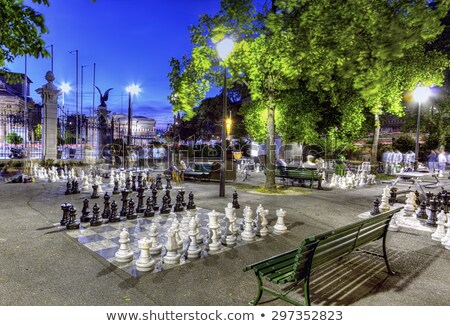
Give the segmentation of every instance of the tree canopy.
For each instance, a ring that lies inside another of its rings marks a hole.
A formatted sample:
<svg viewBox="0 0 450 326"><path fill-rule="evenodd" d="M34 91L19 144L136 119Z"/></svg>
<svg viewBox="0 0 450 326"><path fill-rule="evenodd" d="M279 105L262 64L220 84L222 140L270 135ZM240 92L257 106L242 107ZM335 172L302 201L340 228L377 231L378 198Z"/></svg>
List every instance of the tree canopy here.
<svg viewBox="0 0 450 326"><path fill-rule="evenodd" d="M279 131L287 139L299 141L311 141L318 136L318 129L327 127L327 116L338 117L328 127L338 128L341 134L350 136L362 126L367 114L378 114L384 111L398 114L402 112L403 92L414 87L419 80L424 83L442 81L442 72L448 65L446 58L437 53L424 52L424 46L442 32L443 28L440 20L444 17L450 4L450 0L412 2L404 0L349 0L345 1L319 0L291 0L267 1L267 6L255 8L250 0L222 0L222 10L215 16L202 16L198 25L191 29L193 48L191 56L184 56L181 61L173 58L170 79L172 90L171 100L175 111L185 111L188 119L194 115L193 107L213 85L219 86L221 73L224 66L229 68L229 78L247 84L252 102L245 105L246 121L252 134L257 140L267 137L269 147L274 143L275 132ZM235 44L233 52L224 62L220 61L213 48L213 43L226 35L233 37ZM266 187L274 187L274 177L270 172L274 159L273 148L269 148Z"/></svg>

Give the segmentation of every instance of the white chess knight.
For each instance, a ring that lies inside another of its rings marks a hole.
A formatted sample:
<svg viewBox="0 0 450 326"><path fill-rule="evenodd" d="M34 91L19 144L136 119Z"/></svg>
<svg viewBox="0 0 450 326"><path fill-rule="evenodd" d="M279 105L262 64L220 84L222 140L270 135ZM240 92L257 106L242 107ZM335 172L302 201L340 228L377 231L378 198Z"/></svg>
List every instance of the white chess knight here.
<svg viewBox="0 0 450 326"><path fill-rule="evenodd" d="M267 229L268 221L266 217L268 215L269 211L266 209L262 209L259 214L260 215L261 223L260 221L261 227L259 232L261 236L266 236L269 232L268 227Z"/></svg>
<svg viewBox="0 0 450 326"><path fill-rule="evenodd" d="M165 246L166 250L166 254L163 258L163 262L167 264L172 265L179 264L180 262L180 253L179 255L177 251L178 249L178 245L175 236L175 231L171 228L170 228L167 233L167 241Z"/></svg>
<svg viewBox="0 0 450 326"><path fill-rule="evenodd" d="M187 258L192 259L199 258L200 256L201 248L198 246L197 241L197 236L199 232L198 229L198 224L195 217L193 215L189 223L189 230L188 234L190 238L190 243L187 252Z"/></svg>
<svg viewBox="0 0 450 326"><path fill-rule="evenodd" d="M441 240L441 244L445 246L449 246L450 244L450 214L447 214L447 222L445 224L446 228L447 226L447 231L445 235Z"/></svg>
<svg viewBox="0 0 450 326"><path fill-rule="evenodd" d="M155 262L151 256L150 253L150 248L152 243L146 238L144 236L144 238L138 241L138 247L140 250L140 255L138 259L135 264L138 271L141 271L146 272L151 270L154 268Z"/></svg>
<svg viewBox="0 0 450 326"><path fill-rule="evenodd" d="M285 224L285 221L286 211L281 208L278 210L276 210L277 220L277 221L274 227L274 233L279 234L283 234L287 232L287 228Z"/></svg>
<svg viewBox="0 0 450 326"><path fill-rule="evenodd" d="M159 243L157 239L157 226L154 224L153 223L150 227L149 232L149 236L151 244L150 250L150 254L155 255L159 255L161 252L162 246L163 245Z"/></svg>
<svg viewBox="0 0 450 326"><path fill-rule="evenodd" d="M120 237L119 242L120 245L118 250L115 254L115 258L117 262L121 263L125 263L130 262L133 260L133 252L130 248L130 241L129 234L126 228L123 228L119 236Z"/></svg>
<svg viewBox="0 0 450 326"><path fill-rule="evenodd" d="M226 208L225 206L225 216L228 222L227 223L226 237L224 241L226 245L233 245L235 244L237 239L236 235L238 230L238 226L236 224L236 216L235 209L232 204L233 203L228 203Z"/></svg>
<svg viewBox="0 0 450 326"><path fill-rule="evenodd" d="M395 232L399 231L399 226L397 222L399 217L399 214L401 214L401 213L397 213L392 216L389 226L388 227L389 232L390 231L394 231Z"/></svg>
<svg viewBox="0 0 450 326"><path fill-rule="evenodd" d="M221 246L220 237L221 239L220 225L218 222L218 216L217 212L214 210L207 214L209 219L209 221L208 226L211 232L209 247L209 251L216 251L220 250Z"/></svg>
<svg viewBox="0 0 450 326"><path fill-rule="evenodd" d="M244 214L244 230L241 234L241 237L243 241L250 242L255 241L256 235L253 228L253 217L252 219L253 212L249 206L246 206Z"/></svg>
<svg viewBox="0 0 450 326"><path fill-rule="evenodd" d="M403 209L404 213L403 215L406 216L412 216L415 211L414 201L413 197L415 197L415 193L411 192L406 195L407 199L406 198L405 204L406 204Z"/></svg>

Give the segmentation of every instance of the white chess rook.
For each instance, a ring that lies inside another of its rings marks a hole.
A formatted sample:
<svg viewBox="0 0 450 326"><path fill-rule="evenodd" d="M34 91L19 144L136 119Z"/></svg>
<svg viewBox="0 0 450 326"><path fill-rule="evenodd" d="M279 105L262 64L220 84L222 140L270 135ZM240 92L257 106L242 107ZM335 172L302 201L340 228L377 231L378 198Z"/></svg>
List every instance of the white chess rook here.
<svg viewBox="0 0 450 326"><path fill-rule="evenodd" d="M150 254L150 250L151 242L146 238L144 238L138 241L138 247L140 250L140 255L137 261L136 262L136 269L139 271L147 272L152 270L154 268L155 262L151 256Z"/></svg>
<svg viewBox="0 0 450 326"><path fill-rule="evenodd" d="M276 210L277 220L277 221L274 227L274 233L278 234L282 234L287 232L287 228L285 224L285 221L286 211L285 211L281 208L278 210Z"/></svg>

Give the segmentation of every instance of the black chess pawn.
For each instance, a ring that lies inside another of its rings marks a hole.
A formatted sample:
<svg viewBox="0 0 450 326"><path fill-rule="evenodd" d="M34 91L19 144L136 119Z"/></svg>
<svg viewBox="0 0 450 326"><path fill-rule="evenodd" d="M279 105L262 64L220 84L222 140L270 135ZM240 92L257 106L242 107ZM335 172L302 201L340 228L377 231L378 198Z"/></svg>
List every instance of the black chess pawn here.
<svg viewBox="0 0 450 326"><path fill-rule="evenodd" d="M238 202L238 193L235 191L234 190L232 197L232 204L233 208L238 209L240 208L240 206Z"/></svg>
<svg viewBox="0 0 450 326"><path fill-rule="evenodd" d="M157 204L157 195L158 191L157 191L156 187L153 187L152 192L152 196L153 208L155 211L159 210L159 206Z"/></svg>
<svg viewBox="0 0 450 326"><path fill-rule="evenodd" d="M138 201L137 210L136 208L137 213L143 213L144 211L144 200L143 200L145 196L144 193L145 190L141 183L137 189L138 193L137 198L138 196Z"/></svg>
<svg viewBox="0 0 450 326"><path fill-rule="evenodd" d="M122 202L122 208L120 212L120 216L126 216L128 211L128 203L129 199L128 197L129 191L125 188L121 191L122 196L121 200Z"/></svg>
<svg viewBox="0 0 450 326"><path fill-rule="evenodd" d="M186 206L185 197L184 198L185 192L186 191L182 189L177 192L181 195L181 202L183 206Z"/></svg>
<svg viewBox="0 0 450 326"><path fill-rule="evenodd" d="M428 215L426 211L426 201L422 201L419 206L419 210L416 215L416 217L420 219L425 219L425 221L428 217Z"/></svg>
<svg viewBox="0 0 450 326"><path fill-rule="evenodd" d="M144 217L153 217L155 214L153 207L153 202L152 197L149 196L146 201L146 208L144 212Z"/></svg>
<svg viewBox="0 0 450 326"><path fill-rule="evenodd" d="M447 214L449 211L449 195L447 191L445 189L442 193L442 201L444 208L444 212Z"/></svg>
<svg viewBox="0 0 450 326"><path fill-rule="evenodd" d="M127 220L133 220L137 218L137 215L135 209L135 204L132 198L129 199L128 207L128 211L126 217Z"/></svg>
<svg viewBox="0 0 450 326"><path fill-rule="evenodd" d="M66 188L65 195L69 195L73 192L70 191L72 190L72 186L70 180L69 180L66 185Z"/></svg>
<svg viewBox="0 0 450 326"><path fill-rule="evenodd" d="M79 221L78 223L76 218L77 213L77 209L73 206L72 205L69 209L69 219L66 225L66 228L70 230L77 229L79 229L80 225Z"/></svg>
<svg viewBox="0 0 450 326"><path fill-rule="evenodd" d="M126 188L128 191L132 191L131 184L131 179L128 177L127 176L125 183Z"/></svg>
<svg viewBox="0 0 450 326"><path fill-rule="evenodd" d="M170 207L168 205L168 199L167 195L164 195L162 201L162 205L160 209L160 213L163 214L169 214L170 212Z"/></svg>
<svg viewBox="0 0 450 326"><path fill-rule="evenodd" d="M434 195L432 192L427 192L426 195L426 205L427 207L430 206L431 200Z"/></svg>
<svg viewBox="0 0 450 326"><path fill-rule="evenodd" d="M375 215L380 214L379 205L380 207L380 202L378 198L375 198L373 202L373 207L371 211L370 210L370 215Z"/></svg>
<svg viewBox="0 0 450 326"><path fill-rule="evenodd" d="M80 193L79 184L78 180L76 178L73 182L72 187L72 193L74 194L78 194Z"/></svg>
<svg viewBox="0 0 450 326"><path fill-rule="evenodd" d="M430 214L426 222L426 224L430 225L431 226L437 226L437 214L439 202L437 198L435 196L432 201L431 199L430 206Z"/></svg>
<svg viewBox="0 0 450 326"><path fill-rule="evenodd" d="M114 186L112 194L120 194L119 185L119 180L115 179L117 180L114 180Z"/></svg>
<svg viewBox="0 0 450 326"><path fill-rule="evenodd" d="M110 223L114 223L122 221L118 213L118 206L116 202L116 201L113 200L111 204L111 212L108 218L109 222Z"/></svg>
<svg viewBox="0 0 450 326"><path fill-rule="evenodd" d="M169 176L167 176L165 177L166 181L166 189L172 189L171 181L171 177Z"/></svg>
<svg viewBox="0 0 450 326"><path fill-rule="evenodd" d="M177 196L176 197L176 202L174 208L174 212L180 212L184 210L184 208L182 204L182 197L180 193L178 192Z"/></svg>
<svg viewBox="0 0 450 326"><path fill-rule="evenodd" d="M72 204L66 202L60 206L63 211L63 215L61 221L60 219L60 224L61 226L65 226L67 223L69 219L69 210L72 205Z"/></svg>
<svg viewBox="0 0 450 326"><path fill-rule="evenodd" d="M132 191L136 191L137 190L136 187L136 175L132 175L131 180L131 189Z"/></svg>
<svg viewBox="0 0 450 326"><path fill-rule="evenodd" d="M163 190L161 176L159 173L156 178L156 189L159 190Z"/></svg>
<svg viewBox="0 0 450 326"><path fill-rule="evenodd" d="M110 202L110 196L107 191L104 196L104 209L102 213L102 218L106 220L107 219L109 219L110 213L111 215Z"/></svg>
<svg viewBox="0 0 450 326"><path fill-rule="evenodd" d="M419 192L417 191L419 190L415 190L416 204L418 207L421 203L421 199L420 201L421 196Z"/></svg>
<svg viewBox="0 0 450 326"><path fill-rule="evenodd" d="M98 226L103 224L103 221L101 217L100 216L100 208L97 203L95 203L92 209L93 215L92 213L92 217L90 221L90 225L93 226Z"/></svg>
<svg viewBox="0 0 450 326"><path fill-rule="evenodd" d="M195 203L194 202L194 195L191 191L188 196L188 202L186 208L186 209L190 210L191 209L195 209L196 207Z"/></svg>
<svg viewBox="0 0 450 326"><path fill-rule="evenodd" d="M165 196L167 196L167 204L169 208L172 208L171 200L170 191L171 190L167 189L166 192Z"/></svg>
<svg viewBox="0 0 450 326"><path fill-rule="evenodd" d="M393 188L390 188L390 192L389 203L390 205L394 205L397 201L397 190L399 190L395 187L391 187Z"/></svg>
<svg viewBox="0 0 450 326"><path fill-rule="evenodd" d="M82 214L80 218L80 222L89 222L91 218L90 214L91 212L91 210L89 208L89 199L85 198L83 201L83 207L81 213L82 211Z"/></svg>
<svg viewBox="0 0 450 326"><path fill-rule="evenodd" d="M93 192L91 196L92 200L93 199L99 198L98 190L98 186L97 184L93 184L92 186L93 190Z"/></svg>

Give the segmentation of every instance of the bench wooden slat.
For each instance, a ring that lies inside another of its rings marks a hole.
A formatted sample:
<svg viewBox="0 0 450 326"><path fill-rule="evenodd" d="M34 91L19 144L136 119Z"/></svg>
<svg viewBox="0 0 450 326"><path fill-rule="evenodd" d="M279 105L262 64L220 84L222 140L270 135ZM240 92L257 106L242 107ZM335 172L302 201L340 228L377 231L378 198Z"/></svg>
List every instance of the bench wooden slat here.
<svg viewBox="0 0 450 326"><path fill-rule="evenodd" d="M255 305L259 300L263 291L267 292L280 298L290 303L301 304L301 303L291 298L287 298L285 294L279 293L262 285L261 277L270 282L276 284L284 284L293 281L303 281L304 285L305 300L305 304L309 304L309 283L310 273L314 270L331 262L341 257L370 242L383 238L383 251L385 262L389 272L392 272L387 261L385 245L385 238L389 223L393 215L402 209L402 207L396 207L387 212L380 213L379 215L338 228L303 240L298 248L245 267L244 272L253 268L259 280L258 294L252 302Z"/></svg>

